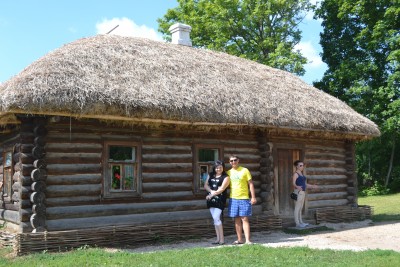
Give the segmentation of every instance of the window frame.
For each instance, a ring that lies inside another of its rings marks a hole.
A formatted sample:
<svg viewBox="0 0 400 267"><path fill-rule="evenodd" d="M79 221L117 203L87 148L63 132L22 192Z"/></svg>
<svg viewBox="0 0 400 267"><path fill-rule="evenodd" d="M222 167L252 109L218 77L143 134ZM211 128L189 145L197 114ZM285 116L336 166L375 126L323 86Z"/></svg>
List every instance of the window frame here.
<svg viewBox="0 0 400 267"><path fill-rule="evenodd" d="M12 187L14 182L13 183L14 167L14 162L13 155L14 149L12 148L5 148L2 153L3 159L2 165L3 169L3 179L2 192L4 201L9 202L13 201L12 200L13 191ZM7 165L6 163L9 159L9 163Z"/></svg>
<svg viewBox="0 0 400 267"><path fill-rule="evenodd" d="M207 165L208 167L208 172L211 172L213 165L214 161L217 160L224 160L224 152L223 147L222 145L208 144L195 144L194 146L193 169L193 181L194 193L197 194L202 194L206 193L204 187L201 187L200 180L201 171L200 170L201 166L203 166ZM203 162L199 162L199 158L198 154L200 149L214 149L218 150L218 154L217 158L213 161Z"/></svg>
<svg viewBox="0 0 400 267"><path fill-rule="evenodd" d="M103 185L103 198L108 199L116 198L139 197L142 191L141 188L141 144L138 142L116 141L105 141L103 148L103 160L102 158L103 165L103 173L102 177ZM136 174L136 178L134 182L134 190L116 190L112 189L110 176L111 174L111 164L116 165L131 165L123 161L115 161L111 162L109 159L109 150L111 146L131 147L135 147L135 161L131 163L134 169L134 174Z"/></svg>

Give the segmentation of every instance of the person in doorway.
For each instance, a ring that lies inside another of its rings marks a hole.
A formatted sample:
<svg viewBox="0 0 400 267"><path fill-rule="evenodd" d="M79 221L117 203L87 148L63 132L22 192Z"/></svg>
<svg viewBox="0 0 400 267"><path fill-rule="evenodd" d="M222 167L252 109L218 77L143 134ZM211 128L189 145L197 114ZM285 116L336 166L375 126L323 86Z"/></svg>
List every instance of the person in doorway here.
<svg viewBox="0 0 400 267"><path fill-rule="evenodd" d="M307 187L313 188L317 188L317 185L315 185L307 184L307 180L303 173L305 166L304 162L297 159L294 163L295 171L292 178L295 192L297 192L297 199L295 203L294 216L297 229L298 228L304 228L308 226L309 225L308 223L304 223L302 219L302 210L304 205L305 199L305 194Z"/></svg>
<svg viewBox="0 0 400 267"><path fill-rule="evenodd" d="M230 178L230 189L229 212L230 217L234 218L236 234L237 234L237 240L232 244L243 244L242 230L244 232L245 240L245 244L253 244L250 240L250 227L249 218L252 214L252 205L256 204L256 200L255 191L251 175L248 169L241 166L239 166L239 157L233 154L230 158L231 169L227 171ZM249 190L251 197L249 200Z"/></svg>
<svg viewBox="0 0 400 267"><path fill-rule="evenodd" d="M206 198L207 202L207 209L208 207L213 218L217 240L211 244L218 245L223 245L225 241L224 240L223 223L222 225L221 215L226 205L227 191L230 181L229 177L225 171L225 164L221 161L217 160L214 164L212 172L208 176L204 185L204 187L208 194Z"/></svg>

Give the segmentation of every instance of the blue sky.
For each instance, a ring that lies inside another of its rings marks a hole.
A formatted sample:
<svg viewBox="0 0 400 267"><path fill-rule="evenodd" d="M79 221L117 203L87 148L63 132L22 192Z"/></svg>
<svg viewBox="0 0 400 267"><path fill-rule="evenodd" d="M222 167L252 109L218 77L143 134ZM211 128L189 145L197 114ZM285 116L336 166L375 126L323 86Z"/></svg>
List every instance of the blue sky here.
<svg viewBox="0 0 400 267"><path fill-rule="evenodd" d="M169 8L175 8L178 4L176 0L115 0L111 1L101 0L2 0L0 4L0 83L4 82L21 71L33 62L51 51L65 44L81 38L107 32L117 25L119 25L112 33L116 34L143 37L161 40L161 34L157 31L158 25L156 20L164 15ZM300 28L303 32L303 38L298 47L308 59L310 63L305 66L307 75L300 77L308 83L320 79L326 69L326 65L322 62L320 57L319 34L322 29L319 22L311 19L310 13L303 22Z"/></svg>

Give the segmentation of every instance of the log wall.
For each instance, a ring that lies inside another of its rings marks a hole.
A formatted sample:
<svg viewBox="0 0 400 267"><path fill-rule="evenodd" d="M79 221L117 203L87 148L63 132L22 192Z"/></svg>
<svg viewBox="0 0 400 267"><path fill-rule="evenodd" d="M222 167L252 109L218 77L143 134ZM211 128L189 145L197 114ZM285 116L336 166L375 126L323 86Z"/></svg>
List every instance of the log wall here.
<svg viewBox="0 0 400 267"><path fill-rule="evenodd" d="M57 231L139 223L154 223L180 220L209 219L209 215L204 198L206 193L195 186L196 167L195 154L198 147L220 148L224 162L228 162L230 155L235 154L240 157L240 164L249 169L253 177L258 204L253 207L253 214L262 214L277 215L274 182L276 178L273 152L276 147L294 149L301 149L304 160L307 164L306 173L310 183L319 184L319 189L309 191L305 210L312 211L321 207L348 205L356 202L357 183L354 171L354 146L352 142L339 141L282 137L266 132L242 131L220 132L200 131L196 129L181 129L170 126L151 127L135 125L125 126L102 123L94 120L76 120L65 118L55 120L39 118L21 118L22 125L13 140L17 148L14 155L15 166L13 203L1 203L1 214L9 221L20 225L21 232L42 230ZM140 147L140 152L138 194L134 196L114 197L105 196L103 181L104 144L111 141L133 142Z"/></svg>
<svg viewBox="0 0 400 267"><path fill-rule="evenodd" d="M241 163L251 171L256 188L258 203L253 210L253 214L260 214L262 210L260 194L260 154L259 145L255 135L245 134L238 135L192 131L185 131L172 129L160 130L134 126L121 128L92 121L61 120L55 123L49 122L47 126L48 131L45 140L47 178L46 183L46 226L49 231L55 231L112 225L122 225L138 223L164 222L178 220L209 219L210 215L206 208L205 191L199 190L194 186L194 178L196 165L193 160L196 146L204 146L220 148L226 163L231 154L238 154L241 158ZM141 162L140 167L141 179L139 183L139 196L115 198L111 197L104 197L102 161L104 157L103 150L105 141L135 142L139 144L141 149L140 158Z"/></svg>
<svg viewBox="0 0 400 267"><path fill-rule="evenodd" d="M353 162L351 157L353 157L351 148L353 145L346 144L345 142L333 141L324 143L316 142L309 142L305 148L305 161L307 164L305 172L309 183L318 185L318 189L309 189L307 197L306 208L309 212L313 212L316 208L347 205L351 202L349 200L354 198L357 191L353 182L353 187L354 191L352 194L353 198L351 198L349 194L349 181L354 179L355 175Z"/></svg>

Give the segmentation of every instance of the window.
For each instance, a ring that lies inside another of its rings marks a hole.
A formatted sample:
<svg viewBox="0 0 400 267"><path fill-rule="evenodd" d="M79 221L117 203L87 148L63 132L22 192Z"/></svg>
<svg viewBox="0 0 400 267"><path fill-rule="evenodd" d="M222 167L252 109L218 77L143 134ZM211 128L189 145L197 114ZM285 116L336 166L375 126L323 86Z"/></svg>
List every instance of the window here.
<svg viewBox="0 0 400 267"><path fill-rule="evenodd" d="M3 197L8 197L10 201L12 196L13 174L13 155L12 151L8 150L3 155Z"/></svg>
<svg viewBox="0 0 400 267"><path fill-rule="evenodd" d="M105 152L106 158L104 181L104 188L105 186L104 195L106 197L119 197L134 196L139 193L139 184L138 161L137 157L138 153L138 147L136 144L118 143L110 143L105 144L106 154Z"/></svg>
<svg viewBox="0 0 400 267"><path fill-rule="evenodd" d="M198 192L202 190L204 190L204 184L206 180L208 173L212 171L213 164L215 161L220 159L221 152L221 148L209 147L198 147L196 152L197 158L197 162L195 174L196 179L195 180L195 188Z"/></svg>

